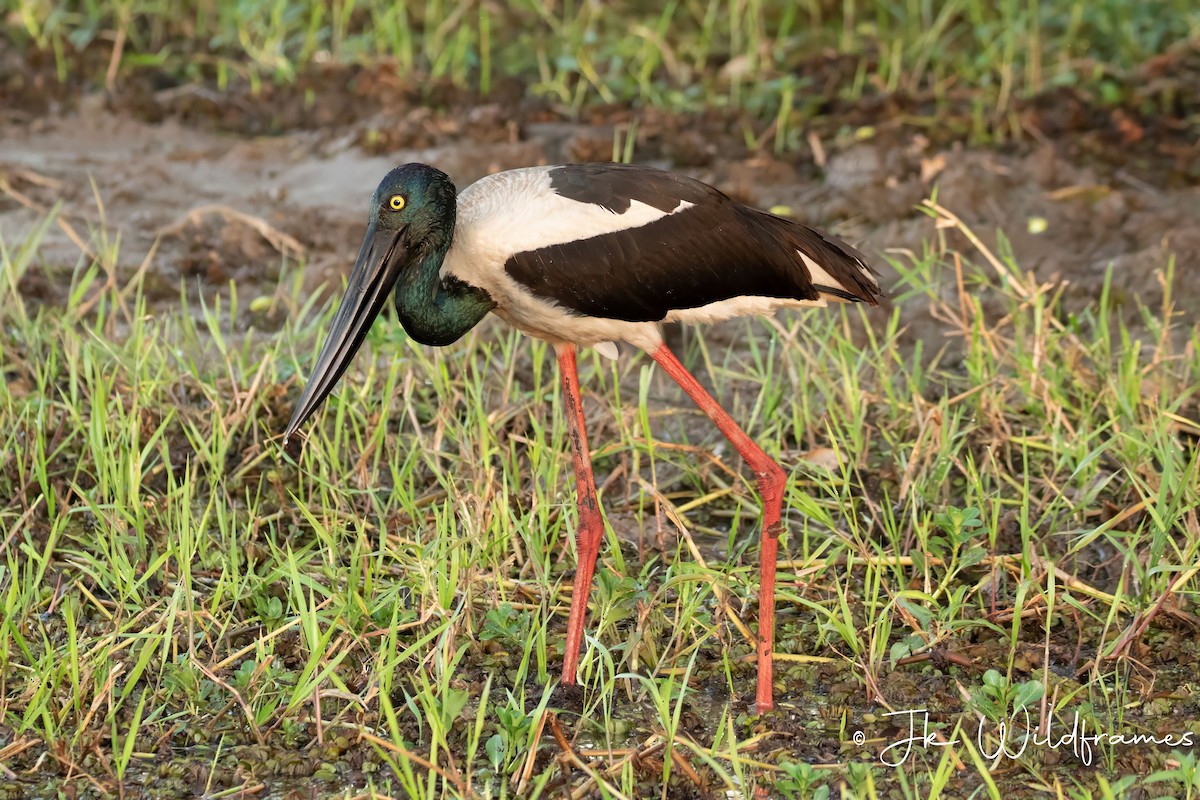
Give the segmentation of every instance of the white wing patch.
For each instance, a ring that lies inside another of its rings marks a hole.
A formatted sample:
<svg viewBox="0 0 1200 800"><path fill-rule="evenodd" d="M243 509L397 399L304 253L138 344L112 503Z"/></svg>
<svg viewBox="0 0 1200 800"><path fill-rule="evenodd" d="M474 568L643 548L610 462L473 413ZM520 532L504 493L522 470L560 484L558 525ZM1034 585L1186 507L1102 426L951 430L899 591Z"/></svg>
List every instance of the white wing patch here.
<svg viewBox="0 0 1200 800"><path fill-rule="evenodd" d="M835 279L822 267L812 258L802 251L796 250L809 272L812 283L832 288L841 287L841 282Z"/></svg>
<svg viewBox="0 0 1200 800"><path fill-rule="evenodd" d="M615 343L611 341L605 341L601 342L597 342L591 346L598 354L610 360L617 360L619 354L618 349Z"/></svg>
<svg viewBox="0 0 1200 800"><path fill-rule="evenodd" d="M535 167L507 171L483 178L465 189L459 196L455 241L455 247L487 253L503 262L515 254L643 226L665 217L668 213L634 199L623 213L615 213L601 206L566 198L553 191L549 172L556 167ZM682 199L671 214L678 213L694 205Z"/></svg>
<svg viewBox="0 0 1200 800"><path fill-rule="evenodd" d="M822 295L816 300L801 300L755 296L742 296L716 302L695 308L671 310L664 321L694 324L711 324L734 318L753 315L766 316L774 314L776 310L783 308L827 307L828 299L827 295Z"/></svg>

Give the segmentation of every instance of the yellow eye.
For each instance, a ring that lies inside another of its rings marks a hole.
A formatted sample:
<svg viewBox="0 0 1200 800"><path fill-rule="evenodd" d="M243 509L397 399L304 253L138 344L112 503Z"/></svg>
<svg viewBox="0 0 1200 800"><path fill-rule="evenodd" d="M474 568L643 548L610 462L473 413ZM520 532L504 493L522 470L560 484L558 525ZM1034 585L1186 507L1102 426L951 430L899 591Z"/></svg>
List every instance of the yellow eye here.
<svg viewBox="0 0 1200 800"><path fill-rule="evenodd" d="M402 195L392 195L389 201L389 207L394 211L398 211L404 208L406 201Z"/></svg>

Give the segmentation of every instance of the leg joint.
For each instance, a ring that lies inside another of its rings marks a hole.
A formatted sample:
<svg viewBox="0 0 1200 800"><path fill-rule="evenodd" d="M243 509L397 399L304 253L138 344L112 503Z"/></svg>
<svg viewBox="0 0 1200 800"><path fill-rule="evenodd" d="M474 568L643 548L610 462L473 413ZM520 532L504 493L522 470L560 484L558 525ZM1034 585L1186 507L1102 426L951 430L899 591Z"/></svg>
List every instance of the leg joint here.
<svg viewBox="0 0 1200 800"><path fill-rule="evenodd" d="M781 485L786 482L788 474L779 464L772 459L768 459L765 465L761 468L755 470L755 475L760 485Z"/></svg>

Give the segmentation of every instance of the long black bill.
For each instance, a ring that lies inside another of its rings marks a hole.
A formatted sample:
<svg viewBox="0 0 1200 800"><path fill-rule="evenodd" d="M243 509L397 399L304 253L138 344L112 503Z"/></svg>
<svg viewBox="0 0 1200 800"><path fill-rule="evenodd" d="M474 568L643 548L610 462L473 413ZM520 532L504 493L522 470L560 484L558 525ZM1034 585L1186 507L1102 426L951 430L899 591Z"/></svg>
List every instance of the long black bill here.
<svg viewBox="0 0 1200 800"><path fill-rule="evenodd" d="M321 405L344 372L361 345L371 324L380 312L405 260L406 253L400 231L390 230L378 231L373 222L367 232L355 265L350 275L347 288L310 378L284 432L284 445Z"/></svg>

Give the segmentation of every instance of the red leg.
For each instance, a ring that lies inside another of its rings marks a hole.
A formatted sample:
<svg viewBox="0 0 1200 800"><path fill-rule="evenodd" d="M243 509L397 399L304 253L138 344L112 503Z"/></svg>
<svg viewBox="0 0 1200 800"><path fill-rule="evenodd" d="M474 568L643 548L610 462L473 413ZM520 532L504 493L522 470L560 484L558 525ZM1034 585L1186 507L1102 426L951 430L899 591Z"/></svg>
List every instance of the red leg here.
<svg viewBox="0 0 1200 800"><path fill-rule="evenodd" d="M558 358L576 471L579 526L577 542L577 568L568 623L566 648L563 665L563 683L567 685L575 684L590 589L603 532L603 524L592 471L580 395L574 346L569 344L556 347Z"/></svg>
<svg viewBox="0 0 1200 800"><path fill-rule="evenodd" d="M650 355L684 390L730 441L754 472L763 506L760 565L760 603L757 651L758 671L756 706L760 714L772 708L772 663L774 628L774 600L778 537L781 530L782 501L787 476L783 469L752 440L684 367L666 345L662 344Z"/></svg>

